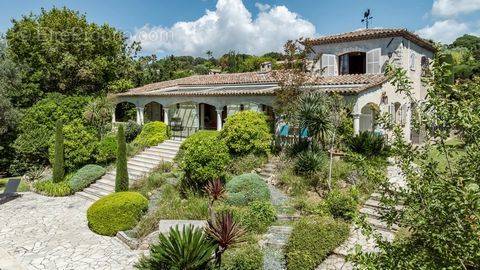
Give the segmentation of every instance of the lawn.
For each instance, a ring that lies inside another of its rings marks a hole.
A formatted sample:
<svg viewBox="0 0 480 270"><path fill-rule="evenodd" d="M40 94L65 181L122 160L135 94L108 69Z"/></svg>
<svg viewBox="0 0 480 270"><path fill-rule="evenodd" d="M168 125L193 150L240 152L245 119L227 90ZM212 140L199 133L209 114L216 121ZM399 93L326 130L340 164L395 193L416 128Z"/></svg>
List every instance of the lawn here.
<svg viewBox="0 0 480 270"><path fill-rule="evenodd" d="M454 163L457 162L460 157L464 154L463 143L462 141L457 138L453 138L451 139L450 139L445 142L445 146L446 146L449 154L449 158L450 162ZM447 158L444 154L443 151L439 150L437 147L433 147L429 150L428 154L428 158L431 160L437 161L440 169L445 169L447 166Z"/></svg>

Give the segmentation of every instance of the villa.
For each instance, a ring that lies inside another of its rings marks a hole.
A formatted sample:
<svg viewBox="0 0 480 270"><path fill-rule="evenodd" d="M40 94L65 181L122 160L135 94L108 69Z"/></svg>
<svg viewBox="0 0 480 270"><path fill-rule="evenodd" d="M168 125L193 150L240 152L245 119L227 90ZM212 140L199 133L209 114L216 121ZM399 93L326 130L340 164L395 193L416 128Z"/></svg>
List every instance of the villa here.
<svg viewBox="0 0 480 270"><path fill-rule="evenodd" d="M405 69L412 82L416 99L425 100L426 90L421 81L422 75L429 66L435 51L433 44L404 29L366 29L309 40L314 51L310 59L320 59L312 64L311 74L318 77L312 87L319 91L330 93L338 93L344 96L354 104L352 113L354 133L378 130L375 120L378 113L389 112L395 122L403 125L405 139L417 143L421 140L420 135L413 132L410 125L411 105L404 95L396 93L395 89L383 74L387 64L392 63ZM147 119L151 121L163 121L173 127L177 127L188 133L201 129L215 129L220 130L227 116L237 111L250 109L264 112L273 119L275 116L273 108L276 90L280 88L278 82L272 74L271 65L265 64L259 72L227 74L196 75L184 78L145 85L113 96L117 105L112 122L123 121L125 114L119 104L127 102L136 106L137 122L141 124Z"/></svg>

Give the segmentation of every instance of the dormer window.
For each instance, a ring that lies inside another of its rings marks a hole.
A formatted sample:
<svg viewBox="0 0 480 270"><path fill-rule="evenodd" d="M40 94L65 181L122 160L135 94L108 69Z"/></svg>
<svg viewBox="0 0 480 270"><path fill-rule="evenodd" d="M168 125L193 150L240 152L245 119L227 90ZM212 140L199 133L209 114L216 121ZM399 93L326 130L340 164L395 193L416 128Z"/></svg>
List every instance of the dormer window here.
<svg viewBox="0 0 480 270"><path fill-rule="evenodd" d="M347 53L339 56L339 61L340 65L339 69L341 75L350 74L365 74L366 72L366 53L362 52L350 52L352 53Z"/></svg>

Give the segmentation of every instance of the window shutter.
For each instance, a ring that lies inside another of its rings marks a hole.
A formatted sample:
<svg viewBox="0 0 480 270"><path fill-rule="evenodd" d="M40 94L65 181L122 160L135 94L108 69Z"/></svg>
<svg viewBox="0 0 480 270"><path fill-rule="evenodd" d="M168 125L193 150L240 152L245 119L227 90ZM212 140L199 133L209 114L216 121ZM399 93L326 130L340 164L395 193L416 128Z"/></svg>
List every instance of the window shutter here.
<svg viewBox="0 0 480 270"><path fill-rule="evenodd" d="M332 66L333 70L333 75L336 76L338 75L338 64L336 55L331 55L332 60L333 64L332 62L333 68Z"/></svg>
<svg viewBox="0 0 480 270"><path fill-rule="evenodd" d="M323 75L326 76L331 76L338 75L338 71L336 67L336 63L337 63L335 55L327 54L323 54L322 57L322 61L321 59L322 65Z"/></svg>
<svg viewBox="0 0 480 270"><path fill-rule="evenodd" d="M379 48L368 51L366 54L366 70L368 74L379 74L380 72L380 59L381 49Z"/></svg>

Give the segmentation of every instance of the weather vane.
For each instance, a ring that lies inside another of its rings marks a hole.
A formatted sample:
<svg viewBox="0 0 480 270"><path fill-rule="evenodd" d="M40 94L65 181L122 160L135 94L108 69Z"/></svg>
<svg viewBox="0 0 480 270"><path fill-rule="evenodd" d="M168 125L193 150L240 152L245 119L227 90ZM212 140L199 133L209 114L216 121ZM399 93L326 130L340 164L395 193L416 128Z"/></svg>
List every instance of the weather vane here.
<svg viewBox="0 0 480 270"><path fill-rule="evenodd" d="M370 28L369 27L369 24L373 18L373 17L369 15L371 14L370 9L367 9L364 13L364 17L361 21L363 24L363 21L366 25L366 29Z"/></svg>

